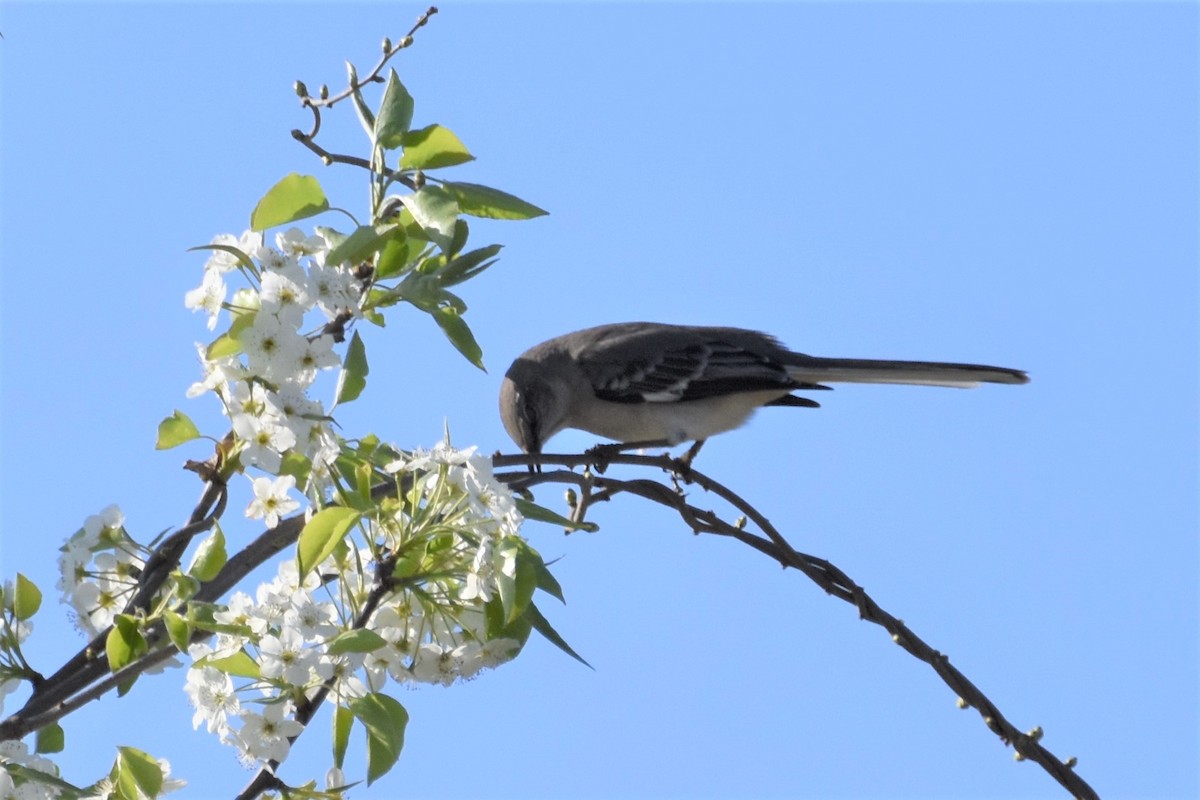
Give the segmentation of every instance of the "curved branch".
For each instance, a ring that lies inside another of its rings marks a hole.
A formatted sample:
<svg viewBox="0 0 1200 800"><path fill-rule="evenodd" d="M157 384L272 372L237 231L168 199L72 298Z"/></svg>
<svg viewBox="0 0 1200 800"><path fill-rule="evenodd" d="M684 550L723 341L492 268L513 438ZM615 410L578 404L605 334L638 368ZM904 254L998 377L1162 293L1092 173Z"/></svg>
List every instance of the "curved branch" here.
<svg viewBox="0 0 1200 800"><path fill-rule="evenodd" d="M986 726L1022 758L1036 763L1076 798L1094 799L1099 796L1074 770L1074 762L1057 758L1040 743L1040 728L1024 734L1002 714L994 703L941 653L927 644L901 621L883 609L868 593L831 562L796 551L762 513L738 494L684 462L668 455L652 456L605 452L599 465L597 455L494 455L494 467L555 465L606 468L610 463L661 469L670 476L673 486L646 479L622 480L597 475L570 481L561 471L499 473L496 477L515 489L523 490L542 483L572 483L585 493L576 508L583 508L622 492L639 496L674 510L693 531L732 537L780 562L785 567L795 567L826 592L856 606L861 619L882 626L897 644L930 667L960 699L960 705L977 708ZM681 482L694 484L722 499L760 529L762 536L747 532L742 526L725 521L714 512L693 506L682 491Z"/></svg>

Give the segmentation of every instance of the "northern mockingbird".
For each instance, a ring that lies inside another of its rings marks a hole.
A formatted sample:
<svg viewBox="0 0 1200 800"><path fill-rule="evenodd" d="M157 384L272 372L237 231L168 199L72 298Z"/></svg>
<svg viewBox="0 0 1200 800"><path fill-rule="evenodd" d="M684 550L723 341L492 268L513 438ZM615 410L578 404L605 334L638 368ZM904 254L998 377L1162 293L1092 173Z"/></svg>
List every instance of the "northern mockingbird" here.
<svg viewBox="0 0 1200 800"><path fill-rule="evenodd" d="M539 453L549 437L566 428L581 429L630 446L670 446L693 440L697 442L689 458L709 436L739 427L761 406L819 407L817 402L790 394L796 390L826 390L825 382L884 383L970 388L982 382L1022 384L1029 380L1023 370L957 363L824 358L789 351L770 335L737 328L685 326L637 322L599 326L560 336L533 347L514 361L502 382L499 407L504 426L516 444L526 453Z"/></svg>

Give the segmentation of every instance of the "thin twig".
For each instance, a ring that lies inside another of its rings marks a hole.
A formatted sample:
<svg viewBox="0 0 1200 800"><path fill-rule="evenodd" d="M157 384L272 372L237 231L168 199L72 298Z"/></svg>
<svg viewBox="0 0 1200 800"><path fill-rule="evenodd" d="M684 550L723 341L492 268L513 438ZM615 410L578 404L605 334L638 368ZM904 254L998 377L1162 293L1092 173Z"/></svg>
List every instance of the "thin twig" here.
<svg viewBox="0 0 1200 800"><path fill-rule="evenodd" d="M302 105L312 113L312 126L307 133L298 129L293 129L290 135L315 154L327 165L338 163L360 167L377 176L381 176L399 183L414 191L418 188L416 182L408 176L385 167L378 169L369 160L359 157L332 153L319 145L315 141L322 124L321 112L322 108L331 108L337 103L349 98L369 84L383 82L382 70L395 55L413 44L416 31L427 24L432 16L438 13L437 7L431 5L418 19L406 35L394 45L389 39L385 42L381 58L366 76L350 81L345 89L330 97L322 87L321 96L312 97L303 83L297 82L296 86Z"/></svg>

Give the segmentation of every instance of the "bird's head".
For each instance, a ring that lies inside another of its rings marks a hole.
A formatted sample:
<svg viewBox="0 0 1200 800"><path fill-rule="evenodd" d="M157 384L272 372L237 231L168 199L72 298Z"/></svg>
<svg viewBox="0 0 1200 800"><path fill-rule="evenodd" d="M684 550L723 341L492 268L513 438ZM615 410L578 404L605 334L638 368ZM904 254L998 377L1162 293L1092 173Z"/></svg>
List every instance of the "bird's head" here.
<svg viewBox="0 0 1200 800"><path fill-rule="evenodd" d="M500 394L500 412L503 423L509 435L522 451L532 454L540 453L545 442L562 428L566 410L562 392L545 375L540 364L520 357L509 369L502 383Z"/></svg>

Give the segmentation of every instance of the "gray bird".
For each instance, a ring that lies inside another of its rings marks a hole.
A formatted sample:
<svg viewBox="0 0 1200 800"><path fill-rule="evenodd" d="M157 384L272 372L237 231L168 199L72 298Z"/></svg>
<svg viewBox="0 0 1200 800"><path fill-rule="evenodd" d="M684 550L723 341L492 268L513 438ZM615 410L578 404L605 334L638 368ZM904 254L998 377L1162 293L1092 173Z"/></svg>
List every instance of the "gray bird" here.
<svg viewBox="0 0 1200 800"><path fill-rule="evenodd" d="M999 367L955 363L829 358L814 357L788 350L770 335L738 328L687 326L639 322L599 326L560 336L533 347L515 360L502 382L499 407L504 426L516 444L526 453L540 453L547 439L565 428L581 429L632 447L669 446L695 440L689 459L709 436L740 427L760 406L820 407L815 401L790 394L797 390L828 390L823 382L882 383L970 388L983 383L1025 384L1029 379L1024 371Z"/></svg>

